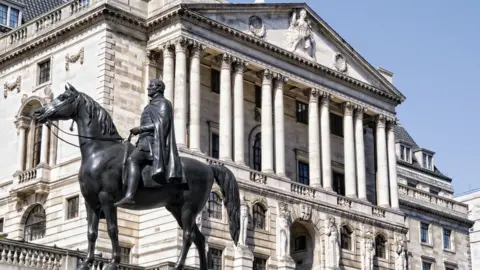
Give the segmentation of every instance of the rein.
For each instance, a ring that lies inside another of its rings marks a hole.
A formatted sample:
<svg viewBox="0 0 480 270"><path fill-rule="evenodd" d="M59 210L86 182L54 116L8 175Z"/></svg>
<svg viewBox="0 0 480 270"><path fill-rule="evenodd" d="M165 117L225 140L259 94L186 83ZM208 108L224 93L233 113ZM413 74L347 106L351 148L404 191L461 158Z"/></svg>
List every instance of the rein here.
<svg viewBox="0 0 480 270"><path fill-rule="evenodd" d="M121 142L125 141L125 139L120 137L116 139L112 138L101 138L89 136L84 136L71 133L64 130L59 127L52 122L48 120L46 124L49 129L51 132L51 126L53 126L63 133L67 135L73 136L75 137L93 140L108 141L117 142ZM63 139L58 136L58 133L52 132L53 135L60 140L72 146L79 148L82 146L76 145L67 141ZM73 130L73 121L70 130L74 131ZM132 134L130 134L128 140L130 141Z"/></svg>

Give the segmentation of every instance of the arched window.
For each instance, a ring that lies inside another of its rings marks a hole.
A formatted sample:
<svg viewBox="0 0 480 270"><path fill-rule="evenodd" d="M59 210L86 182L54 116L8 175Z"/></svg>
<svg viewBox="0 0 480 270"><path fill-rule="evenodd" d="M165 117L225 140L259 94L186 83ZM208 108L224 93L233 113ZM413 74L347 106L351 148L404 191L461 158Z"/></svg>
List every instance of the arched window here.
<svg viewBox="0 0 480 270"><path fill-rule="evenodd" d="M211 192L209 197L208 204L208 216L217 219L222 219L222 200L218 194L214 192Z"/></svg>
<svg viewBox="0 0 480 270"><path fill-rule="evenodd" d="M265 229L265 226L266 210L261 204L257 203L253 206L253 222L254 228Z"/></svg>
<svg viewBox="0 0 480 270"><path fill-rule="evenodd" d="M257 133L255 136L253 144L253 169L259 171L261 170L261 133Z"/></svg>
<svg viewBox="0 0 480 270"><path fill-rule="evenodd" d="M341 248L344 249L348 250L352 250L352 234L353 232L349 226L345 225L341 227Z"/></svg>
<svg viewBox="0 0 480 270"><path fill-rule="evenodd" d="M375 238L375 244L376 256L380 258L386 258L386 240L384 236L382 235L377 235Z"/></svg>
<svg viewBox="0 0 480 270"><path fill-rule="evenodd" d="M30 211L27 218L25 222L24 235L24 239L27 241L33 241L45 237L46 227L46 216L45 211L41 205L37 205Z"/></svg>

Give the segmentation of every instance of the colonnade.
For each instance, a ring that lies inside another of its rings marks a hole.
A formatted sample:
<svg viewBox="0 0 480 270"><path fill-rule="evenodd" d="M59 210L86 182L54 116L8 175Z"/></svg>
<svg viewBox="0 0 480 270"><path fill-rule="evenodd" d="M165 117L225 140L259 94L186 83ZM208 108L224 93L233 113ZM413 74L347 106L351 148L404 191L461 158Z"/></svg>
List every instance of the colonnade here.
<svg viewBox="0 0 480 270"><path fill-rule="evenodd" d="M165 95L168 100L173 100L176 138L179 147L188 147L194 151L200 151L200 88L200 62L204 45L184 38L179 38L161 46L160 49L163 53L163 79L165 83ZM219 159L228 162L233 162L239 165L245 165L244 132L244 96L243 85L245 69L248 65L247 61L223 52L214 57L220 64L219 131ZM275 174L280 177L285 177L285 135L283 93L288 79L285 75L265 68L256 74L261 80L261 170L265 173ZM310 88L307 92L309 102L308 135L310 182L312 187L333 191L330 122L330 107L332 96L325 88ZM363 116L368 111L365 107L350 101L346 101L342 104L343 116L344 145L345 192L347 197L363 200L367 199L364 135L363 130ZM398 208L394 121L379 113L376 117L375 131L377 179L377 205L387 207ZM187 88L186 74L190 75L189 90ZM187 63L190 63L189 72L187 72ZM187 105L187 93L190 97ZM187 107L189 111L187 122ZM188 129L188 144L186 133ZM148 70L145 74L152 74Z"/></svg>

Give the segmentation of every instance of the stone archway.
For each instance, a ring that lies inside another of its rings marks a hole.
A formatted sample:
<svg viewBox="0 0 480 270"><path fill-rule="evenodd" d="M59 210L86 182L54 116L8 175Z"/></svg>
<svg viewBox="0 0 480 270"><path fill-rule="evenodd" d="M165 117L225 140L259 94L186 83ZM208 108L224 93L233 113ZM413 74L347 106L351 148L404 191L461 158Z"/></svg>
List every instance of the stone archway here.
<svg viewBox="0 0 480 270"><path fill-rule="evenodd" d="M296 265L295 269L300 270L309 270L313 268L314 260L315 242L315 234L312 234L311 224L297 219L292 224L290 228L290 255Z"/></svg>

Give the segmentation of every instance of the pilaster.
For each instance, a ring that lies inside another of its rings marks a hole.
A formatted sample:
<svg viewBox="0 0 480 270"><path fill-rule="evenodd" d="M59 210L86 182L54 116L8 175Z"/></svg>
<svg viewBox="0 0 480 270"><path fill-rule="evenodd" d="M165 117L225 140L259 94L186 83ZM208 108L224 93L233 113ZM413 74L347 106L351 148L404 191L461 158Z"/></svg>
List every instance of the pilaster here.
<svg viewBox="0 0 480 270"><path fill-rule="evenodd" d="M187 73L187 47L188 43L186 38L180 37L174 41L175 45L175 81L174 102L175 136L176 142L178 146L183 148L187 146L186 141L186 133L187 123L186 119L187 111L187 83L186 79Z"/></svg>

